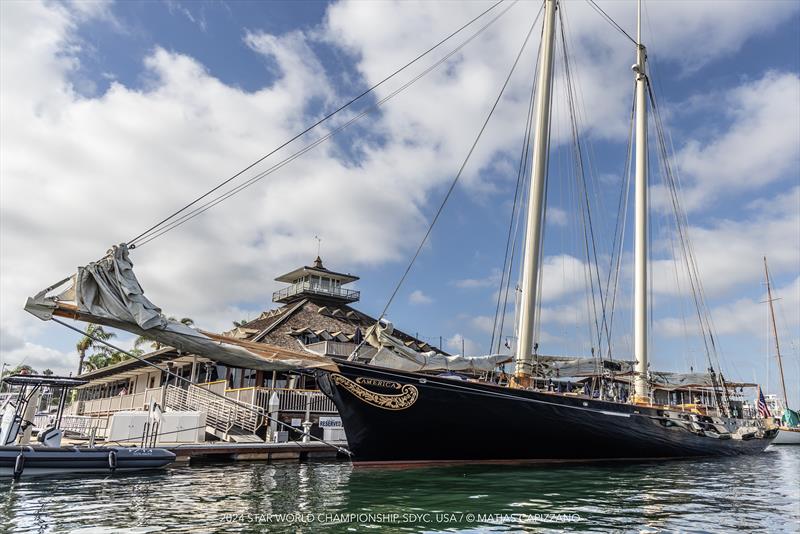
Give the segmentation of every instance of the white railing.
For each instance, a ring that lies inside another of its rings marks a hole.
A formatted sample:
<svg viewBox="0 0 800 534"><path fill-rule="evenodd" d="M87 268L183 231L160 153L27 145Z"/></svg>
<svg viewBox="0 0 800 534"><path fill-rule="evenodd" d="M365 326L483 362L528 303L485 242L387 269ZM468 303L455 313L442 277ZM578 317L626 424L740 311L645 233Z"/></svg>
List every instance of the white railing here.
<svg viewBox="0 0 800 534"><path fill-rule="evenodd" d="M285 298L303 293L312 293L327 296L334 296L352 302L359 300L360 296L360 292L355 290L309 282L300 282L289 286L273 293L273 301L277 302Z"/></svg>
<svg viewBox="0 0 800 534"><path fill-rule="evenodd" d="M227 380L218 380L216 381L199 384L197 384L197 387L222 395L224 395L226 391L227 385Z"/></svg>
<svg viewBox="0 0 800 534"><path fill-rule="evenodd" d="M104 438L107 434L108 424L110 416L100 416L96 417L69 415L63 415L61 421L59 428L65 431L71 431L88 438L94 432L95 437L100 438ZM34 427L40 429L48 428L53 422L56 414L42 414L34 416Z"/></svg>
<svg viewBox="0 0 800 534"><path fill-rule="evenodd" d="M219 397L198 386L190 386L184 389L171 385L167 387L165 404L167 408L176 411L200 411L206 413L206 425L211 427L223 433L229 433L234 426L254 434L264 424L264 417L258 413L256 408L248 403L240 404L232 400L227 400Z"/></svg>
<svg viewBox="0 0 800 534"><path fill-rule="evenodd" d="M151 388L142 392L131 394L83 401L83 414L107 414L119 411L128 411L143 410L148 408L151 399L160 402L162 388Z"/></svg>
<svg viewBox="0 0 800 534"><path fill-rule="evenodd" d="M81 416L63 416L59 427L63 430L75 432L83 436L88 437L93 434L98 438L103 438L107 437L110 416L95 417Z"/></svg>
<svg viewBox="0 0 800 534"><path fill-rule="evenodd" d="M160 388L152 388L140 393L84 401L83 413L84 419L103 420L102 432L98 437L105 435L108 417L117 411L142 410L149 408L150 400L161 403L162 392L165 396L165 407L174 411L200 411L206 413L206 424L222 433L229 433L234 427L253 434L267 423L266 413L269 408L269 401L273 393L277 393L280 401L279 412L305 413L307 405L310 413L336 415L337 411L333 402L322 393L316 390L255 388L257 387L225 390L225 380L206 384L192 385L187 388L168 385L165 392ZM80 432L82 416L65 416L64 421L71 417L76 432ZM225 399L214 394L224 394ZM91 423L96 427L100 424Z"/></svg>
<svg viewBox="0 0 800 534"><path fill-rule="evenodd" d="M319 414L336 414L338 413L332 400L319 391L315 390L285 389L251 388L254 390L255 404L267 410L273 392L277 393L280 401L279 408L279 412L305 412L306 408L307 398L310 402L310 413Z"/></svg>

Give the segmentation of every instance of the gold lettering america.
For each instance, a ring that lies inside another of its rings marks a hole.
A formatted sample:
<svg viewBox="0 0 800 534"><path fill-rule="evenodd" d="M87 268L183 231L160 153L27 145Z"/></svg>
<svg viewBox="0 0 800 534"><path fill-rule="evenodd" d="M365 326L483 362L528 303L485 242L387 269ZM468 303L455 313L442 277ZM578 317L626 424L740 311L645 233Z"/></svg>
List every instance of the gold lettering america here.
<svg viewBox="0 0 800 534"><path fill-rule="evenodd" d="M403 410L408 408L414 404L418 397L418 391L416 387L410 384L398 385L400 390L400 394L383 394L371 391L357 383L339 374L334 373L330 376L334 383L342 387L361 400L376 407L389 410ZM381 384L382 388L390 386Z"/></svg>

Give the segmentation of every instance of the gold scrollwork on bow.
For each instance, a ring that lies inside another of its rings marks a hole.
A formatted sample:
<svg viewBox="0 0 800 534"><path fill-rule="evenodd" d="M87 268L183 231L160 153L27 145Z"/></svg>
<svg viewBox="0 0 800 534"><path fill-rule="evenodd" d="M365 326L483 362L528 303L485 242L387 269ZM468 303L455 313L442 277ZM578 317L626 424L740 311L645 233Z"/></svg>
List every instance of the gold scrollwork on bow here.
<svg viewBox="0 0 800 534"><path fill-rule="evenodd" d="M331 377L334 383L344 388L361 400L379 408L390 410L400 410L407 409L415 403L418 397L418 391L415 386L408 384L401 385L400 394L382 394L371 391L363 387L357 383L339 374L333 373Z"/></svg>

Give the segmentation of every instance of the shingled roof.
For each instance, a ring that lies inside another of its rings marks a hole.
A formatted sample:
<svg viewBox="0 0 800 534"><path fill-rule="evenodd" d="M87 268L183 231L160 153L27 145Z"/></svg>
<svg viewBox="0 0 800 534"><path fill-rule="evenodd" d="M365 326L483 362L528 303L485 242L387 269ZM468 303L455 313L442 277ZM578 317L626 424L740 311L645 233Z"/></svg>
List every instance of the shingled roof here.
<svg viewBox="0 0 800 534"><path fill-rule="evenodd" d="M297 338L304 333L313 333L332 340L353 339L357 328L364 334L368 328L377 323L376 319L344 304L333 305L329 302L308 297L299 301L288 304L276 309L263 312L257 319L244 324L229 333L243 339L271 344L286 348L297 349L299 342ZM415 350L426 351L433 350L442 354L448 354L438 348L396 329L393 335Z"/></svg>

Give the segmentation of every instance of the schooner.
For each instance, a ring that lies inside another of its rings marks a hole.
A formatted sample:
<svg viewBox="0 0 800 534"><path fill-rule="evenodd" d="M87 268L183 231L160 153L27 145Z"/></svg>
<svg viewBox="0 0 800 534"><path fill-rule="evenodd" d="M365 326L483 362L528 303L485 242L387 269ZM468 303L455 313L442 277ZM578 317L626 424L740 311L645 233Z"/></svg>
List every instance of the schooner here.
<svg viewBox="0 0 800 534"><path fill-rule="evenodd" d="M653 459L762 453L777 433L762 420L733 408L728 385L711 363L700 386L711 393L710 403L688 402L677 404L656 403L648 355L648 132L648 110L654 109L646 49L642 42L640 1L638 10L633 71L635 86L635 193L633 361L625 376L633 380L631 395L605 394L606 367L622 368L627 363L595 357L596 372L571 376L592 376L585 393L553 391L543 386L542 363L547 359L537 353L536 329L541 280L553 84L557 29L562 1L544 0L537 19L542 16L542 34L529 113L530 184L527 199L515 345L511 357L498 353L484 358L445 357L416 353L391 336L392 328L382 315L363 341L379 349L372 360L364 361L356 349L349 358L330 358L298 350L289 350L205 332L166 319L159 308L146 299L133 271L128 251L176 227L214 203L215 188L129 242L113 248L107 256L29 299L26 309L41 319L65 317L108 325L144 335L188 353L202 354L229 365L269 370L303 369L315 375L322 391L333 400L341 416L354 463L480 461L567 461ZM498 367L513 358L514 374L506 381ZM502 0L428 51L434 49L501 4ZM304 134L370 92L375 86L300 134ZM690 281L697 277L697 265L689 264ZM468 380L441 371L465 371ZM337 128L334 133L364 115L366 111ZM389 100L396 92L374 103L373 108ZM658 149L665 150L662 136L658 136ZM682 244L688 247L688 235L681 233ZM598 379L602 390L593 395Z"/></svg>

